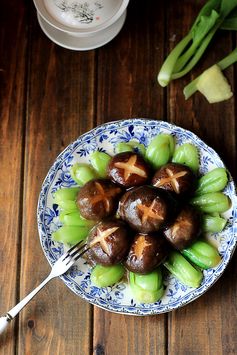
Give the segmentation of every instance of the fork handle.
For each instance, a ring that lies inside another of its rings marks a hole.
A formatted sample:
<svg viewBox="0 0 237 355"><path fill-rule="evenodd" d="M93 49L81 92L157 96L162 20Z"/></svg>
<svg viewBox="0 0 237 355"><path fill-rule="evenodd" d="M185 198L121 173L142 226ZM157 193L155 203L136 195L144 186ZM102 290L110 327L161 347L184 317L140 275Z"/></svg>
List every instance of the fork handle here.
<svg viewBox="0 0 237 355"><path fill-rule="evenodd" d="M22 310L37 293L53 278L56 277L51 274L49 274L49 276L37 287L24 298L15 306L3 316L0 319L0 335L5 330L7 326L16 315Z"/></svg>
<svg viewBox="0 0 237 355"><path fill-rule="evenodd" d="M0 334L3 333L3 332L6 328L11 320L11 318L6 315L0 318Z"/></svg>

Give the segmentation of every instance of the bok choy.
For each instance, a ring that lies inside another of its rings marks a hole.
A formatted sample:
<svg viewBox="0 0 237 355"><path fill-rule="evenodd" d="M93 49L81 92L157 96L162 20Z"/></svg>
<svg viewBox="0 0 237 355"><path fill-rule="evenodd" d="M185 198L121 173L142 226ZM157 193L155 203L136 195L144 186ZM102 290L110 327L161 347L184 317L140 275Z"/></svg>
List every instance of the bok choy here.
<svg viewBox="0 0 237 355"><path fill-rule="evenodd" d="M225 78L223 74L220 72L222 71L234 63L237 62L237 48L235 48L231 53L220 61L215 65L206 70L199 76L186 86L183 91L185 96L185 99L187 99L194 94L198 90L202 92L200 89L200 83L204 78L204 76L209 76L207 79L209 86L211 86L208 91L212 91L212 95L216 96L217 99L217 96L216 91L218 90L219 95L220 99L218 101L214 101L212 102L217 102L222 101L225 99L227 99L232 96L230 90L231 89L227 86L227 82L225 85ZM211 73L215 67L216 71L215 78L211 78ZM223 95L223 90L225 90L224 94L226 94L228 90L229 95ZM213 79L217 78L218 79L218 83ZM221 78L220 74L221 76L222 74L222 80Z"/></svg>
<svg viewBox="0 0 237 355"><path fill-rule="evenodd" d="M164 87L168 85L171 80L180 78L189 72L196 64L202 56L211 40L224 21L228 16L237 6L237 0L208 0L199 13L193 25L188 33L175 47L168 56L162 66L158 75L158 81L160 85Z"/></svg>

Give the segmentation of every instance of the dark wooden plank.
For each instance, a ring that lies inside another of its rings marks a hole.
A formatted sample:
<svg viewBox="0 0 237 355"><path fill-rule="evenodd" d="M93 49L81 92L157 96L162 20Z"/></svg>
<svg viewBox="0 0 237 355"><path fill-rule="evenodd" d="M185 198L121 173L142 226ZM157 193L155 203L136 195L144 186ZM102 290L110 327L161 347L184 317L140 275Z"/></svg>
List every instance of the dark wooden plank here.
<svg viewBox="0 0 237 355"><path fill-rule="evenodd" d="M165 115L164 110L164 92L158 87L156 79L158 69L161 65L163 56L164 14L164 6L163 1L155 2L149 2L146 4L142 1L138 1L129 3L128 13L124 27L116 38L107 45L99 50L98 59L98 68L97 123L101 123L114 120L134 117L161 118Z"/></svg>
<svg viewBox="0 0 237 355"><path fill-rule="evenodd" d="M224 275L211 290L193 303L170 314L169 319L169 354L235 354L237 345L236 340L236 331L237 319L236 308L232 302L236 294L236 283L234 279L236 272L236 264L233 259ZM235 114L234 99L221 103L211 105L198 93L186 102L182 92L184 86L206 68L215 63L231 51L232 47L231 35L220 31L204 56L192 73L172 83L169 88L168 95L168 112L170 121L196 133L219 153L225 161L231 172L235 172L236 160ZM168 5L168 15L167 36L170 40L169 49L175 44L173 40L178 41L187 31L204 1L184 1L181 8L176 1L170 1ZM225 72L233 87L233 67Z"/></svg>
<svg viewBox="0 0 237 355"><path fill-rule="evenodd" d="M120 354L128 355L133 354L166 354L166 339L165 332L166 328L165 317L164 315L140 317L115 314L111 314L105 311L95 308L94 313L94 354L97 355L111 354L115 355Z"/></svg>
<svg viewBox="0 0 237 355"><path fill-rule="evenodd" d="M98 84L97 123L125 118L138 117L163 118L165 114L164 109L164 95L156 83L157 70L160 66L163 55L163 37L164 29L163 2L149 2L138 1L130 3L125 25L118 37L105 47L100 49L98 55ZM166 344L166 315L148 317L137 317L120 315L107 312L98 308L94 308L94 354L158 354L165 354Z"/></svg>
<svg viewBox="0 0 237 355"><path fill-rule="evenodd" d="M214 64L231 52L232 48L231 34L225 31L219 31L211 43L203 57L193 71L184 77L173 82L170 86L168 106L169 119L177 124L193 131L219 152L232 172L234 173L235 169L235 148L235 131L234 108L234 98L225 102L210 105L200 93L196 93L193 97L185 101L183 94L183 87L207 68ZM172 6L169 7L170 11L168 19L168 27L169 31L167 35L169 39L181 39L190 27L204 1L194 2L184 1L185 12L172 2ZM233 66L225 71L225 74L233 85ZM173 41L170 41L170 48L174 45Z"/></svg>
<svg viewBox="0 0 237 355"><path fill-rule="evenodd" d="M31 45L29 59L29 88L27 106L26 143L25 156L23 221L20 292L21 298L39 284L48 273L50 269L41 249L37 229L36 216L37 200L44 177L58 154L72 141L92 127L94 116L93 104L94 100L93 78L94 70L94 52L80 53L66 50L55 45L42 33L37 23L35 12L33 12L31 24ZM22 313L20 319L19 354L64 354L77 353L86 354L90 353L91 333L91 306L75 295L58 279L51 282L28 306Z"/></svg>
<svg viewBox="0 0 237 355"><path fill-rule="evenodd" d="M22 170L22 157L23 133L25 102L24 103L26 82L25 81L26 59L27 42L26 13L23 1L1 1L0 24L0 107L0 149L1 163L0 186L0 216L1 220L0 229L1 238L0 259L1 270L0 277L0 314L3 314L15 305L17 296L17 281L19 277L19 270L18 266L20 246L20 236L21 210L20 201L22 190L21 180ZM14 354L15 343L16 339L16 327L17 323L14 322L9 328L4 335L1 335L0 346L0 353L7 355Z"/></svg>

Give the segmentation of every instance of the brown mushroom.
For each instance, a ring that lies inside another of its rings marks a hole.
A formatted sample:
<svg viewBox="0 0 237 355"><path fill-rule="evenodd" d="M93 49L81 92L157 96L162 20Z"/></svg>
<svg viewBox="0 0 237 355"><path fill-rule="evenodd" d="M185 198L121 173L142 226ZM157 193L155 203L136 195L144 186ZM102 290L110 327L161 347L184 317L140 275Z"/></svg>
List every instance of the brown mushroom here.
<svg viewBox="0 0 237 355"><path fill-rule="evenodd" d="M181 250L188 246L198 237L200 233L201 221L200 214L194 207L190 205L185 205L179 213L175 220L164 232L164 234L167 239L172 245L175 249Z"/></svg>
<svg viewBox="0 0 237 355"><path fill-rule="evenodd" d="M194 190L195 182L195 177L191 169L185 165L174 163L168 163L159 169L155 174L152 180L152 185L159 188L172 192L178 195L188 194Z"/></svg>
<svg viewBox="0 0 237 355"><path fill-rule="evenodd" d="M79 191L76 202L82 216L87 219L92 220L100 220L113 214L116 210L118 204L118 200L120 195L122 191L120 187L108 180L99 179L95 179L86 183Z"/></svg>
<svg viewBox="0 0 237 355"><path fill-rule="evenodd" d="M158 265L162 263L166 257L169 251L169 246L165 239L163 235L157 233L157 234L148 235L142 234L137 234L134 239L134 241L129 251L128 255L124 264L128 270L136 273L145 274L150 272L155 269Z"/></svg>
<svg viewBox="0 0 237 355"><path fill-rule="evenodd" d="M119 204L118 213L119 216L130 225L130 227L141 233L148 233L158 231L164 224L167 220L168 214L168 203L164 191L158 189L151 186L141 186L132 189L126 192L122 197Z"/></svg>
<svg viewBox="0 0 237 355"><path fill-rule="evenodd" d="M127 187L131 187L145 184L148 179L149 175L150 169L146 162L144 160L141 155L131 152L124 152L116 155L112 158L108 166L108 176L115 182L123 186Z"/></svg>
<svg viewBox="0 0 237 355"><path fill-rule="evenodd" d="M88 237L88 241L87 243L91 250L90 257L94 259L98 263L102 265L112 265L116 264L120 262L124 259L127 254L130 244L128 234L128 229L124 223L121 221L112 220L114 221L102 221L92 229Z"/></svg>

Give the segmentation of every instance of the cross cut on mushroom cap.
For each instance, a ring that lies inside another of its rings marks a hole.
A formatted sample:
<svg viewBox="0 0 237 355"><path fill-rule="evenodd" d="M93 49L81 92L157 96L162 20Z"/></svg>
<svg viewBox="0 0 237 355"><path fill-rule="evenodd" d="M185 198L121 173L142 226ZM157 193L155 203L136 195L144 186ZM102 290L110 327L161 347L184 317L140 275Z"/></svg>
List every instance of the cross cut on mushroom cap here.
<svg viewBox="0 0 237 355"><path fill-rule="evenodd" d="M192 223L187 220L179 220L181 221L177 221L171 228L171 231L172 235L175 235L181 228L186 227L191 227L192 225Z"/></svg>
<svg viewBox="0 0 237 355"><path fill-rule="evenodd" d="M146 222L148 218L152 218L158 220L163 220L164 218L155 211L155 206L159 203L157 203L156 199L154 199L151 204L152 205L148 206L142 204L138 204L137 207L142 213L142 223L144 223Z"/></svg>
<svg viewBox="0 0 237 355"><path fill-rule="evenodd" d="M134 250L134 251L137 257L140 258L142 255L145 248L152 245L152 243L146 240L145 236L143 235L142 235L135 241Z"/></svg>
<svg viewBox="0 0 237 355"><path fill-rule="evenodd" d="M97 229L97 233L94 239L91 241L90 246L91 247L92 247L96 244L99 243L103 251L108 255L110 254L110 251L107 243L106 238L113 234L113 233L119 229L119 227L115 227L109 228L103 231L99 229L99 226Z"/></svg>
<svg viewBox="0 0 237 355"><path fill-rule="evenodd" d="M103 202L106 212L108 212L110 207L110 197L113 197L122 191L121 190L119 187L112 188L107 190L106 192L102 185L98 182L95 182L95 186L97 194L93 197L91 199L91 203L94 204L95 204L101 201Z"/></svg>
<svg viewBox="0 0 237 355"><path fill-rule="evenodd" d="M181 171L177 173L173 173L169 168L166 168L165 170L168 176L167 178L161 178L160 181L156 182L154 185L154 186L159 187L168 183L170 183L172 186L175 192L178 194L180 193L180 185L178 181L179 178L185 176L187 173L187 171Z"/></svg>
<svg viewBox="0 0 237 355"><path fill-rule="evenodd" d="M137 158L137 156L136 155L132 155L128 160L127 162L117 162L113 165L116 167L124 170L124 178L126 182L132 174L135 174L141 177L145 178L147 177L147 173L142 169L136 166Z"/></svg>

